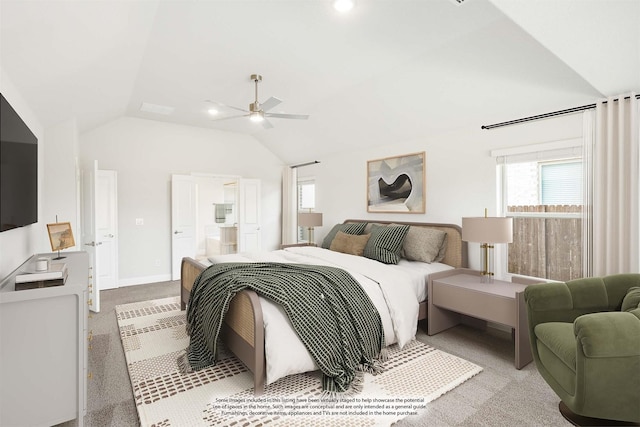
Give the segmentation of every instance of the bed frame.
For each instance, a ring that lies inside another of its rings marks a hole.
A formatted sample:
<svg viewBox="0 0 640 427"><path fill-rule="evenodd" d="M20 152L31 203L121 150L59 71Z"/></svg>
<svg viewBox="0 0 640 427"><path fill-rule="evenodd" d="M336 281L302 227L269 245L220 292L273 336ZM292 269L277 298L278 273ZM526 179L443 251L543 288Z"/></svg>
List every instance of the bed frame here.
<svg viewBox="0 0 640 427"><path fill-rule="evenodd" d="M266 367L264 347L264 328L262 310L257 293L251 290L243 290L232 299L227 313L224 320L221 336L227 346L245 365L254 374L254 394L258 396L264 393ZM410 222L349 219L343 223L369 222L379 224L399 224L440 229L448 233L447 252L442 262L457 268L468 267L467 260L467 244L461 240L461 227L451 224L421 223ZM189 257L182 259L181 272L181 310L186 309L191 289L196 277L207 267ZM427 301L420 302L419 315L419 321L427 318Z"/></svg>

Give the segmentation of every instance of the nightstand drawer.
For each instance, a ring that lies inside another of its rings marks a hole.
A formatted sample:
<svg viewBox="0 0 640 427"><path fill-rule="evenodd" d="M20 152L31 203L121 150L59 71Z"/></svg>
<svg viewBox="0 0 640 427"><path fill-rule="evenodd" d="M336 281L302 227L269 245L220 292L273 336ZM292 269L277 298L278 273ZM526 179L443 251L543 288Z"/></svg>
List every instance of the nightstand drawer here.
<svg viewBox="0 0 640 427"><path fill-rule="evenodd" d="M513 298L505 297L461 287L453 286L439 282L434 280L431 298L433 304L439 307L481 319L507 325L512 327L516 326L516 305Z"/></svg>

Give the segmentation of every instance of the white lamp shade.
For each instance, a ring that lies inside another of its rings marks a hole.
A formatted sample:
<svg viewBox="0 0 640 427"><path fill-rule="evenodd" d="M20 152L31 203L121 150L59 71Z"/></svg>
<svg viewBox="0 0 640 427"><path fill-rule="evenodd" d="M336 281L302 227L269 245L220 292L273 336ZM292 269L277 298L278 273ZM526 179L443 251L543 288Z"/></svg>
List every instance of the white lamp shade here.
<svg viewBox="0 0 640 427"><path fill-rule="evenodd" d="M511 243L513 240L513 223L512 218L502 217L470 217L466 218L462 218L462 240L470 242L487 243Z"/></svg>
<svg viewBox="0 0 640 427"><path fill-rule="evenodd" d="M301 227L313 227L322 226L322 213L308 212L299 212L298 215L298 225Z"/></svg>

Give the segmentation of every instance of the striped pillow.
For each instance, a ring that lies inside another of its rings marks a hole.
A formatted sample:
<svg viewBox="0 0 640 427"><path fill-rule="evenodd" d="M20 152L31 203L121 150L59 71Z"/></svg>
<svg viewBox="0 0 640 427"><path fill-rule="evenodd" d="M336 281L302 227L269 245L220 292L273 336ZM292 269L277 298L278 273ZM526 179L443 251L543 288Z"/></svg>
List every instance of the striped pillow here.
<svg viewBox="0 0 640 427"><path fill-rule="evenodd" d="M398 264L400 257L400 253L404 240L409 229L409 225L387 226L386 227L373 224L371 228L371 235L364 250L364 256L368 258L376 260L386 264Z"/></svg>
<svg viewBox="0 0 640 427"><path fill-rule="evenodd" d="M340 224L336 224L323 240L321 247L326 249L330 249L331 244L336 235L339 230L347 234L356 235L361 235L364 229L367 224L363 222L361 223L354 223Z"/></svg>

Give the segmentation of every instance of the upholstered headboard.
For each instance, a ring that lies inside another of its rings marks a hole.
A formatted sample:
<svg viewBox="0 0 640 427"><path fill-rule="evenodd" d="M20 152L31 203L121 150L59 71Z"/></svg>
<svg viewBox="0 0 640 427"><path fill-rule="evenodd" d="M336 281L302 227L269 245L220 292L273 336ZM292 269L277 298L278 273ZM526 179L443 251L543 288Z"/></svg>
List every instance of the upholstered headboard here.
<svg viewBox="0 0 640 427"><path fill-rule="evenodd" d="M347 219L343 223L370 223L387 225L394 224L408 225L414 227L422 227L438 229L447 232L447 249L445 257L441 262L445 264L450 265L456 268L468 268L467 242L462 241L462 230L460 226L453 224L424 223L396 221L385 221L369 219L370 220L358 219Z"/></svg>

